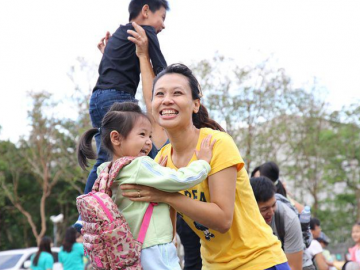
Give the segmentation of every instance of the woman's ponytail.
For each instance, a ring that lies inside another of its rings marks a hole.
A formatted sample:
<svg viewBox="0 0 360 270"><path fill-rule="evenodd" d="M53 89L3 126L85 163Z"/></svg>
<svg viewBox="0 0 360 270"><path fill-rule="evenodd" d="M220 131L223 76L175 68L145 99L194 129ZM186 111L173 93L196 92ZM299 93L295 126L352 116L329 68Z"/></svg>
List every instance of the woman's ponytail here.
<svg viewBox="0 0 360 270"><path fill-rule="evenodd" d="M88 159L96 159L97 156L93 149L92 144L92 140L94 136L99 130L96 128L92 128L85 132L81 137L78 145L77 152L78 162L81 168L85 170L88 165Z"/></svg>
<svg viewBox="0 0 360 270"><path fill-rule="evenodd" d="M209 114L205 106L201 105L200 106L198 113L193 113L193 114L192 118L194 126L197 128L202 128L206 127L210 128L214 130L217 130L225 132L225 130L214 120L209 117Z"/></svg>

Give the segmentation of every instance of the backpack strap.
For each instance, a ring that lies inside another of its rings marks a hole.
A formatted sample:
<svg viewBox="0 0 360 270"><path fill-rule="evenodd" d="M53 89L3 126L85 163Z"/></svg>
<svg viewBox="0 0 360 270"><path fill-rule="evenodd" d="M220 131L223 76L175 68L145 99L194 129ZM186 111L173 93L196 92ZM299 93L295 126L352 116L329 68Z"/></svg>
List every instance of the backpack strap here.
<svg viewBox="0 0 360 270"><path fill-rule="evenodd" d="M282 202L277 200L277 205L275 213L275 225L278 233L278 237L281 242L282 248L284 251L284 245L285 231L285 227L283 214L284 210L282 203Z"/></svg>
<svg viewBox="0 0 360 270"><path fill-rule="evenodd" d="M151 218L153 211L155 205L157 205L157 203L153 203L151 202L148 207L145 213L143 220L138 236L137 241L143 243L146 235L147 229L148 229Z"/></svg>

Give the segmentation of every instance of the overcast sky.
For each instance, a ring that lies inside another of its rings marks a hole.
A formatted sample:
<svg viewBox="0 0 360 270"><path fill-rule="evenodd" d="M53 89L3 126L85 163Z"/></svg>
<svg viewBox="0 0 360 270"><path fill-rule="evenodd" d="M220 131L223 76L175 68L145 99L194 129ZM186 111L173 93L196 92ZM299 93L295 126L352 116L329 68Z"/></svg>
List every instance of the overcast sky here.
<svg viewBox="0 0 360 270"><path fill-rule="evenodd" d="M316 77L321 85L329 91L328 100L336 109L360 97L360 1L346 1L286 0L282 1L262 0L221 0L169 0L171 9L166 18L166 28L159 36L161 47L168 63L180 62L190 64L200 60L212 58L217 50L222 55L235 59L239 66L255 64L271 57L276 68L284 68L297 85L305 84ZM74 87L66 74L79 56L83 57L90 62L99 63L101 56L96 47L97 43L107 30L114 32L119 24L128 23L128 0L104 0L100 1L88 0L65 0L59 1L31 0L1 0L0 5L0 70L1 82L0 113L1 139L10 139L14 141L27 132L27 111L31 106L31 102L25 93L30 90L37 91L45 90L54 94L55 99L63 100L73 92ZM96 75L92 80L97 81Z"/></svg>

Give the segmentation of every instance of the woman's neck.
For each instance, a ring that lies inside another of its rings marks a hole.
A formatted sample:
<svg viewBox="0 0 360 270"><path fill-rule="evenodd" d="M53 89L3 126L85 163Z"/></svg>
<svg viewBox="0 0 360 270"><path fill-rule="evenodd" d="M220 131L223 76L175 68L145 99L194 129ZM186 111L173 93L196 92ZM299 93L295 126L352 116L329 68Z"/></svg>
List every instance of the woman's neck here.
<svg viewBox="0 0 360 270"><path fill-rule="evenodd" d="M198 141L200 130L192 125L187 128L183 128L175 131L167 130L168 137L172 146L172 160L176 167L183 167L187 165L194 153Z"/></svg>

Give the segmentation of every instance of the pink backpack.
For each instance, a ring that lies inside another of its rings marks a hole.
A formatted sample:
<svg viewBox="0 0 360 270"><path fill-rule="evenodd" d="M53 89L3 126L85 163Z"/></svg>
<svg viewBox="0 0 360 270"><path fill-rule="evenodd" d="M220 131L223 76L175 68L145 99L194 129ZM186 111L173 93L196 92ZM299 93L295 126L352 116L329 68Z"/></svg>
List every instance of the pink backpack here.
<svg viewBox="0 0 360 270"><path fill-rule="evenodd" d="M127 222L112 199L111 185L121 169L132 161L134 157L123 157L109 164L100 174L93 187L92 192L77 197L76 202L79 213L83 222L82 234L85 253L89 255L90 260L94 269L115 269L138 270L142 269L140 262L141 249L149 224L155 203L150 203L146 211L137 240L134 239Z"/></svg>

